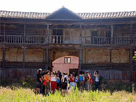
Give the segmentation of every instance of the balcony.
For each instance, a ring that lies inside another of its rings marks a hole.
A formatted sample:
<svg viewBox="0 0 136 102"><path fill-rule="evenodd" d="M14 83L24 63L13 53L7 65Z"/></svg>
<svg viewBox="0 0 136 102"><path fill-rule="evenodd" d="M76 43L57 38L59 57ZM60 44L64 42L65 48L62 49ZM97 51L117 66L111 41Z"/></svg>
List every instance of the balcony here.
<svg viewBox="0 0 136 102"><path fill-rule="evenodd" d="M133 44L135 45L136 43L136 37L131 38L129 37L116 37L112 38L104 37L93 37L89 36L85 37L67 36L58 35L46 36L38 36L40 35L30 36L14 35L4 35L6 36L0 35L0 43L6 42L5 43L5 44L20 45L27 44L29 45L34 44L38 44L42 45L47 44L52 44L57 45L55 44L64 45L70 45L68 44L76 45L74 44L80 45L84 45L82 46L86 45L99 46L103 46L120 45L128 45L126 46Z"/></svg>
<svg viewBox="0 0 136 102"><path fill-rule="evenodd" d="M33 36L29 36L15 35L7 35L3 36L5 35L0 35L0 43L6 42L4 43L7 44L14 44L12 45L17 44L65 44L63 45L68 44L78 44L82 43L80 42L80 38L79 37L69 36L56 35L48 36L41 36L37 35Z"/></svg>
<svg viewBox="0 0 136 102"><path fill-rule="evenodd" d="M106 45L104 46L117 45L127 45L136 44L136 37L131 38L129 37L116 37L112 38L108 37L94 37L88 36L86 37L82 37L82 45L93 45L97 46L101 45L99 46L104 45L102 46Z"/></svg>

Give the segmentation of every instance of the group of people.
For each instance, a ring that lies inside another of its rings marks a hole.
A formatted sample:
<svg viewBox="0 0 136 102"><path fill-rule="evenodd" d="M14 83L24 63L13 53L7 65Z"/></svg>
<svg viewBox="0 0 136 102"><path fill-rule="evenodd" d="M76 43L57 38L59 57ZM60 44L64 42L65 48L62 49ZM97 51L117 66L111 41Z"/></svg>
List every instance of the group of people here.
<svg viewBox="0 0 136 102"><path fill-rule="evenodd" d="M41 93L45 95L49 95L50 92L53 93L56 91L54 90L61 90L62 93L68 93L66 92L70 89L71 90L75 90L77 88L82 91L82 90L86 89L87 90L91 90L92 88L93 80L89 72L85 72L81 71L78 76L74 73L70 73L69 75L66 73L64 71L62 75L59 70L56 72L50 72L49 70L45 71L42 71L42 69L39 69L37 72L37 78L36 85L38 94L39 93ZM99 73L98 71L94 71L95 83L95 89L99 89Z"/></svg>

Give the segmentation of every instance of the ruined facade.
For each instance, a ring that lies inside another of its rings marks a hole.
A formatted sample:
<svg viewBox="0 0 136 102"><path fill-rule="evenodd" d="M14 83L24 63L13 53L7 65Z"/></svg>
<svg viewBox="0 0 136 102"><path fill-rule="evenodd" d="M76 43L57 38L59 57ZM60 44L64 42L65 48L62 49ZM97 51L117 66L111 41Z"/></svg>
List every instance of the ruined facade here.
<svg viewBox="0 0 136 102"><path fill-rule="evenodd" d="M52 62L56 60L61 57L68 56L75 56L79 58L78 70L89 70L91 74L95 70L99 70L101 75L105 78L111 80L128 80L132 79L135 80L135 63L133 60L133 55L135 50L136 44L136 12L118 12L96 13L75 13L71 11L66 8L62 8L52 13L46 13L24 12L0 11L0 61L1 73L2 77L14 77L18 78L24 75L36 76L36 69L40 68L52 70ZM15 72L22 74L12 74ZM7 76L4 75L7 74Z"/></svg>

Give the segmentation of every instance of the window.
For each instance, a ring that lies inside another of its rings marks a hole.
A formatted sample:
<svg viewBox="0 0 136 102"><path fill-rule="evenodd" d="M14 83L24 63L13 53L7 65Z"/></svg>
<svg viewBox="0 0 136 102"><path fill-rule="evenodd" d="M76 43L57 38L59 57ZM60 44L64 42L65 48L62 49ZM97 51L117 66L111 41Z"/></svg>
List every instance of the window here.
<svg viewBox="0 0 136 102"><path fill-rule="evenodd" d="M69 57L64 57L64 63L66 64L70 64L71 62L71 58Z"/></svg>

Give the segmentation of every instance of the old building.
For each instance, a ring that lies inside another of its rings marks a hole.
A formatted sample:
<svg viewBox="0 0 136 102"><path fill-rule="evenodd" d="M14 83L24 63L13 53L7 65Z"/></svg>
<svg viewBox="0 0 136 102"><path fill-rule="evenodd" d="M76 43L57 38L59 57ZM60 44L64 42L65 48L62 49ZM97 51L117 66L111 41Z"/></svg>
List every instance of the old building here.
<svg viewBox="0 0 136 102"><path fill-rule="evenodd" d="M133 60L133 54L135 50L136 44L136 11L130 12L119 12L85 13L75 13L64 7L52 13L25 12L0 11L0 45L1 77L9 77L18 78L29 75L35 78L36 69L40 68L52 70L52 62L57 59L64 56L75 56L79 57L79 70L88 70L92 73L95 70L99 70L100 74L105 78L109 80L126 80L135 79L135 64Z"/></svg>

